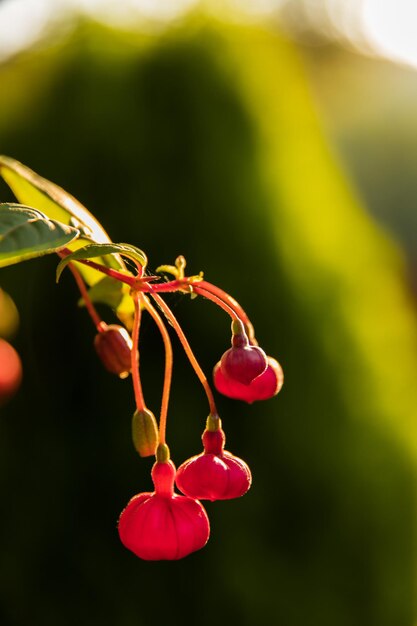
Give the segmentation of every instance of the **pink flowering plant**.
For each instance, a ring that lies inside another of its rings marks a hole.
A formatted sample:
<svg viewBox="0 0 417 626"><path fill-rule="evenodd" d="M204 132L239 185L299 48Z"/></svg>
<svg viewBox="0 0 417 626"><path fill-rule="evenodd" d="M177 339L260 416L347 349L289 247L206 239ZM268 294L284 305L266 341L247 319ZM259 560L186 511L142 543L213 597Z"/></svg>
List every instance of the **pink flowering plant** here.
<svg viewBox="0 0 417 626"><path fill-rule="evenodd" d="M231 318L231 345L214 365L213 380L216 391L231 398L251 403L274 397L283 385L283 374L279 363L258 347L253 326L243 308L226 292L204 279L203 274L187 276L185 257L179 256L173 265L162 265L152 274L148 273L146 253L131 244L113 243L101 225L75 198L12 158L2 156L0 160L0 173L20 203L0 203L0 268L55 252L60 258L57 270L57 282L66 267L71 271L80 291L81 297L95 327L94 347L101 362L111 374L132 380L135 409L132 419L132 437L135 448L141 457L156 456L152 471L153 490L133 496L120 515L118 529L122 543L138 557L147 560L177 560L205 546L210 534L209 518L200 500L224 500L242 496L250 489L252 479L250 469L244 461L225 449L225 437L212 389L179 323L163 297L164 293L177 292L204 297L223 309ZM209 413L202 436L203 451L185 461L176 470L166 439L166 430L173 363L173 351L167 323L173 328L207 396ZM143 314L149 315L159 329L165 350L165 365L161 404L158 420L146 404L140 373L140 327ZM118 323L107 324L97 312L96 303L108 304L118 318Z"/></svg>

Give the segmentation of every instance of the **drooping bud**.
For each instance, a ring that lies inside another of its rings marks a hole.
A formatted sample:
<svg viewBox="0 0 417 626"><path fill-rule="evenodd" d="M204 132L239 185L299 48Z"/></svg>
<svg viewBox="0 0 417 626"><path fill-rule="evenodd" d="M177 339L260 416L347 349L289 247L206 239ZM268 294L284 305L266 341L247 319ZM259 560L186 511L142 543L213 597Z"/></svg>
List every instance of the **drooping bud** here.
<svg viewBox="0 0 417 626"><path fill-rule="evenodd" d="M283 371L279 363L273 357L267 357L267 367L265 371L257 377L248 385L244 385L225 376L221 368L220 362L216 364L213 371L214 385L219 392L228 397L241 400L251 404L255 401L268 399L276 395L282 387L284 379Z"/></svg>
<svg viewBox="0 0 417 626"><path fill-rule="evenodd" d="M102 329L95 337L94 342L94 346L99 357L107 370L117 375L121 378L126 378L129 374L131 370L131 360L132 340L126 328L116 324L110 325L103 324Z"/></svg>
<svg viewBox="0 0 417 626"><path fill-rule="evenodd" d="M146 457L155 455L159 440L157 423L154 414L146 408L135 412L132 418L132 435L134 446L141 457Z"/></svg>
<svg viewBox="0 0 417 626"><path fill-rule="evenodd" d="M199 499L216 500L232 499L244 495L250 487L252 479L250 469L243 460L224 450L225 440L224 432L220 427L216 430L205 430L202 437L204 452L185 461L177 470L176 481L178 489L188 496Z"/></svg>
<svg viewBox="0 0 417 626"><path fill-rule="evenodd" d="M155 490L151 493L142 493L133 497L120 515L118 529L121 541L126 547L139 557L146 560L176 560L204 547L208 540L210 532L210 527L207 515L201 503L192 498L174 494L175 467L172 461L162 462L156 462L153 467L152 474Z"/></svg>
<svg viewBox="0 0 417 626"><path fill-rule="evenodd" d="M244 329L242 322L238 320L234 320L232 324L232 347L223 354L220 361L220 366L224 376L245 385L249 385L252 380L264 372L267 366L267 358L265 353L262 349L255 345L251 345Z"/></svg>

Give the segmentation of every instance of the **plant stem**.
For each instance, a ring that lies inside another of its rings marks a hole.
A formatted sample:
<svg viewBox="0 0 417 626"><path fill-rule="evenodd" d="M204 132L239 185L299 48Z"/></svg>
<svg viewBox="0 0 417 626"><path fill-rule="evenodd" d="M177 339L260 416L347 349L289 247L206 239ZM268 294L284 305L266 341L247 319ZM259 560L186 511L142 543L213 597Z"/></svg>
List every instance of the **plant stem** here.
<svg viewBox="0 0 417 626"><path fill-rule="evenodd" d="M115 269L102 265L90 260L86 259L77 259L75 262L83 264L93 268L100 272L105 274L115 279L125 283L132 287L135 282L135 277L121 272ZM74 252L67 248L63 248L58 251L58 254L62 259L68 256Z"/></svg>
<svg viewBox="0 0 417 626"><path fill-rule="evenodd" d="M160 295L152 292L151 295L163 312L168 321L170 322L174 329L192 366L204 389L207 397L210 409L210 413L213 415L217 415L217 409L215 404L214 397L206 377L197 360L179 324L171 310Z"/></svg>
<svg viewBox="0 0 417 626"><path fill-rule="evenodd" d="M155 322L162 336L165 350L165 366L164 379L159 426L159 440L161 444L166 444L166 426L169 400L173 366L173 352L169 334L159 314L150 302L148 298L143 297L144 306Z"/></svg>
<svg viewBox="0 0 417 626"><path fill-rule="evenodd" d="M147 293L162 293L175 292L185 288L188 286L187 279L176 279L171 281L162 283L154 284L143 286Z"/></svg>
<svg viewBox="0 0 417 626"><path fill-rule="evenodd" d="M194 292L203 296L220 306L230 315L240 319L245 325L249 340L255 340L255 336L253 327L246 313L239 303L229 294L210 282L202 280L193 280L185 278L172 280L166 283L152 284L148 283L146 278L144 279L125 274L117 270L102 265L90 260L82 260L80 259L76 262L84 264L119 281L129 285L132 288L143 293L157 294L161 293L181 291L191 287ZM65 248L59 251L59 256L64 257L72 252Z"/></svg>
<svg viewBox="0 0 417 626"><path fill-rule="evenodd" d="M209 282L202 280L198 280L192 281L186 278L183 279L178 279L165 283L154 284L145 286L143 291L151 294L172 292L184 290L189 286L196 293L210 300L225 310L233 319L238 318L245 325L249 340L255 340L254 330L249 318L244 310L236 300L226 292Z"/></svg>
<svg viewBox="0 0 417 626"><path fill-rule="evenodd" d="M81 276L77 270L71 262L69 266L70 271L71 270L83 299L88 312L96 328L99 332L103 332L103 321L102 321L89 297L85 284Z"/></svg>
<svg viewBox="0 0 417 626"><path fill-rule="evenodd" d="M249 339L254 339L254 330L249 318L244 310L236 300L226 292L210 282L202 280L203 281L195 282L192 286L194 291L214 301L214 299L209 296L214 296L229 306L234 313L236 317L240 319L246 327Z"/></svg>
<svg viewBox="0 0 417 626"><path fill-rule="evenodd" d="M90 260L85 260L79 259L75 262L86 265L95 269L100 272L105 274L110 277L129 285L129 286L133 287L135 283L135 277L124 274L112 268L107 267Z"/></svg>
<svg viewBox="0 0 417 626"><path fill-rule="evenodd" d="M141 311L139 299L140 295L138 292L133 292L132 296L135 312L132 333L132 348L131 355L132 377L136 406L138 411L142 411L146 408L144 400L139 370L139 362L140 360L138 343L141 318Z"/></svg>
<svg viewBox="0 0 417 626"><path fill-rule="evenodd" d="M215 295L203 288L197 287L197 285L193 285L193 291L199 295L206 298L210 300L221 308L228 313L232 320L239 320L240 318L236 313L232 307L228 304ZM242 319L242 323L244 323Z"/></svg>

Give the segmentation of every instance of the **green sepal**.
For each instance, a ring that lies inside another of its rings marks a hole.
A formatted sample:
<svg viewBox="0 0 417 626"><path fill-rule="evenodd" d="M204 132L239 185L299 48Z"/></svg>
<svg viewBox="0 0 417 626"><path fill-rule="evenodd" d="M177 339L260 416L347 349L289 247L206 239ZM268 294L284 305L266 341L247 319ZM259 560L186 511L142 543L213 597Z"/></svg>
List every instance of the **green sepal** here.
<svg viewBox="0 0 417 626"><path fill-rule="evenodd" d="M135 448L141 457L146 457L155 455L158 446L159 438L157 423L155 417L151 411L145 408L145 409L135 412L132 418L132 437Z"/></svg>
<svg viewBox="0 0 417 626"><path fill-rule="evenodd" d="M220 430L222 426L222 424L221 420L218 415L209 414L209 415L206 422L206 429L207 431L214 432Z"/></svg>
<svg viewBox="0 0 417 626"><path fill-rule="evenodd" d="M156 268L155 272L158 273L167 273L172 274L177 280L179 277L179 271L177 267L172 265L168 265L164 264L166 265L161 265Z"/></svg>
<svg viewBox="0 0 417 626"><path fill-rule="evenodd" d="M232 336L237 336L246 335L245 329L243 324L241 320L239 319L233 319L233 320L231 324Z"/></svg>
<svg viewBox="0 0 417 626"><path fill-rule="evenodd" d="M164 443L159 443L156 450L156 462L159 463L166 463L171 460L170 459L170 451L168 445Z"/></svg>
<svg viewBox="0 0 417 626"><path fill-rule="evenodd" d="M72 241L78 238L81 233L78 229L50 219L42 213L30 207L14 203L2 203L0 207L0 267L4 267L37 257L56 252L65 247Z"/></svg>

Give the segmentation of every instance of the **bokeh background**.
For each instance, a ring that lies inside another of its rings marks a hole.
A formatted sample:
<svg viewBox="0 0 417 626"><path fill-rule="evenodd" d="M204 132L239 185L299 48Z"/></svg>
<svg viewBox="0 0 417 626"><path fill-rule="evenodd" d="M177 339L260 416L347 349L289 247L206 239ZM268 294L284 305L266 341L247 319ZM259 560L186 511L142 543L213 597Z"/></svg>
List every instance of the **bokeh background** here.
<svg viewBox="0 0 417 626"><path fill-rule="evenodd" d="M338 32L327 13L302 0L282 3L278 9L260 1L257 13L230 2L226 12L211 3L157 17L143 14L124 22L120 17L103 21L98 1L93 16L67 8L26 46L5 49L0 67L0 151L19 160L72 193L99 218L114 241L126 241L147 250L151 269L185 254L191 274L200 272L238 299L252 318L260 345L282 363L287 381L278 398L251 406L218 397L229 450L247 460L254 474L252 490L241 500L207 504L213 534L205 549L179 562L142 563L120 545L116 528L118 515L133 494L150 488L151 460L138 459L130 440L130 420L134 405L130 381L115 380L103 370L92 348L94 329L85 311L77 307L78 293L69 273L55 285L56 258L45 258L1 270L0 285L15 300L21 323L9 338L21 355L25 375L18 394L0 409L0 622L6 626L151 626L163 624L315 626L416 626L417 408L416 224L417 86L415 69L376 56L380 49ZM200 437L208 410L202 390L174 337L176 352L167 438L176 464L201 450ZM167 298L207 373L229 345L229 320L209 302L174 296ZM158 333L146 319L141 334L143 383L148 405L158 412L162 381L163 351ZM1 183L1 201L14 199L6 185ZM23 6L15 0L2 0L1 6ZM114 321L111 310L102 309L107 321Z"/></svg>

